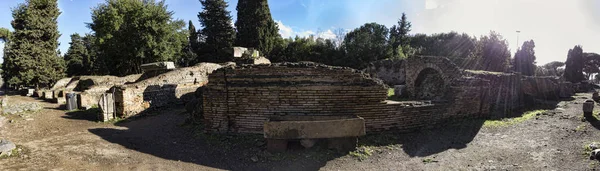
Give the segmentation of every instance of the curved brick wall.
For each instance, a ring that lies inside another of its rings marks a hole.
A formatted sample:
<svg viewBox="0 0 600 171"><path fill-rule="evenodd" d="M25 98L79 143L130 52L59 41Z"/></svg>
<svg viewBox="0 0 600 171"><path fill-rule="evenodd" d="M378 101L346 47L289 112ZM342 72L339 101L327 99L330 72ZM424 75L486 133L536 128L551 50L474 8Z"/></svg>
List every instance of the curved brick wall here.
<svg viewBox="0 0 600 171"><path fill-rule="evenodd" d="M463 117L476 117L480 116L483 98L481 94L489 84L483 80L475 79L462 80L464 84L448 84L449 90L455 97L445 102L417 101L395 102L387 102L387 88L380 80L371 78L367 75L354 69L330 66L308 62L306 63L284 63L265 65L253 65L238 67L227 67L216 70L210 75L208 84L204 87L203 98L203 119L208 132L229 132L262 133L264 122L268 121L268 117L287 115L355 115L365 118L366 132L372 132L388 130L396 130L407 131L432 126L447 119Z"/></svg>

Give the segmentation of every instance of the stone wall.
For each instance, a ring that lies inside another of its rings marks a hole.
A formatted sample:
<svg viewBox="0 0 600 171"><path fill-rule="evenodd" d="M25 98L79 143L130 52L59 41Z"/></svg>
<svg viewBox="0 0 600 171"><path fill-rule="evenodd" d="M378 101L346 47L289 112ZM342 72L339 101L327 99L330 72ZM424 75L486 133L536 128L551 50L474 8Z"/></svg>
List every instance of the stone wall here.
<svg viewBox="0 0 600 171"><path fill-rule="evenodd" d="M429 78L439 77L441 79L434 79L437 80L442 80L436 83L435 83L437 88L433 90L437 91L439 92L433 92L434 96L439 96L443 99L448 98L448 90L451 83L463 76L462 69L459 68L447 58L443 57L411 57L406 60L405 68L406 76L406 83L407 91L410 97L415 98L424 94L428 94L427 87L419 87L422 86L429 86L426 81L424 85L422 81L433 80ZM424 91L418 89L426 88ZM442 95L438 95L438 93L442 93ZM420 92L420 94L415 92Z"/></svg>
<svg viewBox="0 0 600 171"><path fill-rule="evenodd" d="M80 76L73 91L78 93L77 100L79 108L89 108L97 105L101 95L109 90L111 87L124 84L133 82L139 78L142 74L133 74L135 75L130 75L122 77L110 76Z"/></svg>
<svg viewBox="0 0 600 171"><path fill-rule="evenodd" d="M208 74L222 66L218 64L208 63L201 63L195 66L183 68L179 68L156 76L139 81L135 83L112 87L111 92L114 92L116 113L117 117L128 117L133 116L151 108L156 108L165 106L170 104L186 102L194 98L192 94L200 87L204 85L208 82Z"/></svg>
<svg viewBox="0 0 600 171"><path fill-rule="evenodd" d="M513 115L515 110L523 107L523 99L521 87L522 87L521 75L517 73L505 73L499 72L479 71L467 70L464 72L466 77L472 77L481 79L488 80L490 86L487 87L487 95L486 99L489 104L489 117L496 118L509 117Z"/></svg>
<svg viewBox="0 0 600 171"><path fill-rule="evenodd" d="M391 130L406 131L433 126L442 121L455 118L479 116L481 103L480 96L469 98L458 98L448 101L434 101L386 102L387 94L387 88L380 80L371 78L366 74L349 68L335 67L306 62L300 63L282 63L267 65L251 65L234 68L228 67L217 70L209 76L209 82L203 89L203 118L207 131L214 132L228 132L263 133L263 123L273 116L296 115L306 116L341 115L356 115L364 118L366 126L368 132ZM468 95L484 89L480 79L477 84L466 87L462 85L449 85L450 91L457 95ZM455 111L446 113L449 107L455 105L464 105L457 106Z"/></svg>
<svg viewBox="0 0 600 171"><path fill-rule="evenodd" d="M370 74L375 77L380 79L386 84L390 86L401 85L405 84L406 79L405 76L406 75L405 70L405 60L379 60L381 61L376 61L369 64L369 65L365 70L365 72Z"/></svg>
<svg viewBox="0 0 600 171"><path fill-rule="evenodd" d="M524 95L529 96L540 99L553 99L555 100L560 98L560 93L561 91L559 78L555 77L538 77L524 76L522 79L522 88Z"/></svg>

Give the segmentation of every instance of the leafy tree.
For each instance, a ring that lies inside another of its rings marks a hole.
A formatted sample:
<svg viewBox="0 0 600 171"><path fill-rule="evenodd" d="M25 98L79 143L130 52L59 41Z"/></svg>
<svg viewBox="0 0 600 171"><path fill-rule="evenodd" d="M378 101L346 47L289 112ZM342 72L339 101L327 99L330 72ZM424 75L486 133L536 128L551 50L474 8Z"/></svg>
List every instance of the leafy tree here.
<svg viewBox="0 0 600 171"><path fill-rule="evenodd" d="M531 76L535 74L535 68L536 70L535 61L536 59L534 50L535 44L533 40L528 40L530 41L525 41L520 49L515 53L514 62L514 71L519 72L520 72L524 75Z"/></svg>
<svg viewBox="0 0 600 171"><path fill-rule="evenodd" d="M87 34L82 38L82 42L86 50L87 54L82 60L85 75L99 75L108 74L108 70L106 66L98 59L98 47L95 43L97 38L93 35L91 34Z"/></svg>
<svg viewBox="0 0 600 171"><path fill-rule="evenodd" d="M71 39L70 46L67 52L64 57L65 62L66 60L67 70L67 76L83 75L88 74L89 68L85 68L84 63L84 59L89 59L89 55L84 43L83 39L79 34L75 33L71 35Z"/></svg>
<svg viewBox="0 0 600 171"><path fill-rule="evenodd" d="M0 41L2 41L7 42L11 36L12 32L6 28L0 28Z"/></svg>
<svg viewBox="0 0 600 171"><path fill-rule="evenodd" d="M477 61L470 60L469 55L474 52L477 40L465 33L461 34L454 32L447 33L441 33L428 35L424 34L416 34L410 38L410 46L416 50L415 54L425 56L437 56L448 57L452 61L459 66L463 68L470 69L475 69L473 65Z"/></svg>
<svg viewBox="0 0 600 171"><path fill-rule="evenodd" d="M102 65L107 66L108 74L122 76L141 72L140 64L163 61L177 61L178 55L182 51L187 31L183 29L185 23L180 20L172 20L173 12L168 11L164 1L157 2L153 1L127 0L108 0L92 9L92 23L88 23L88 27L93 30L96 38L95 44L98 46L98 61L101 61Z"/></svg>
<svg viewBox="0 0 600 171"><path fill-rule="evenodd" d="M563 73L559 72L559 68L564 66L566 64L563 62L558 61L555 61L548 63L542 66L549 74L545 76L561 76L562 74ZM540 74L535 74L538 75Z"/></svg>
<svg viewBox="0 0 600 171"><path fill-rule="evenodd" d="M507 41L503 39L501 35L492 31L489 36L482 36L477 42L474 50L469 57L471 60L476 61L474 65L473 69L476 69L490 71L504 72L508 71L509 66L510 54Z"/></svg>
<svg viewBox="0 0 600 171"><path fill-rule="evenodd" d="M347 66L359 69L366 67L370 62L378 60L390 58L392 55L392 51L389 47L387 38L388 36L389 30L383 25L375 23L368 23L348 33L345 38L343 45L346 53L345 58L342 58L343 62L342 66Z"/></svg>
<svg viewBox="0 0 600 171"><path fill-rule="evenodd" d="M593 74L598 74L600 71L600 55L595 53L583 53L584 60L585 60L583 69L582 71L586 74L586 78L591 79Z"/></svg>
<svg viewBox="0 0 600 171"><path fill-rule="evenodd" d="M58 39L60 35L57 28L57 19L60 14L56 0L28 0L13 9L12 13L13 17L11 24L14 29L10 42L6 45L3 68L4 73L3 78L11 87L32 86L40 88L49 87L53 83L64 76L64 61L60 58L57 50L58 46Z"/></svg>
<svg viewBox="0 0 600 171"><path fill-rule="evenodd" d="M568 51L567 59L565 63L565 71L564 76L566 80L575 83L581 82L581 81L585 80L583 73L584 62L585 62L583 55L583 51L580 45L578 45Z"/></svg>
<svg viewBox="0 0 600 171"><path fill-rule="evenodd" d="M203 34L205 41L200 48L199 53L202 61L213 62L222 62L231 61L233 57L232 49L235 37L235 31L231 24L232 20L230 12L225 9L229 6L224 0L199 0L205 9L198 14L199 20L203 28L201 32Z"/></svg>
<svg viewBox="0 0 600 171"><path fill-rule="evenodd" d="M402 15L398 22L398 25L392 26L390 29L390 39L389 37L391 48L392 46L392 54L394 57L408 54L410 49L409 47L410 43L409 38L410 38L408 34L411 30L411 22L409 22L407 18L405 13L402 13Z"/></svg>
<svg viewBox="0 0 600 171"><path fill-rule="evenodd" d="M239 0L236 8L237 10L237 19L235 23L235 26L237 30L236 41L236 46L250 47L258 49L263 54L268 57L275 46L282 41L281 37L278 32L278 27L271 17L270 11L267 0Z"/></svg>

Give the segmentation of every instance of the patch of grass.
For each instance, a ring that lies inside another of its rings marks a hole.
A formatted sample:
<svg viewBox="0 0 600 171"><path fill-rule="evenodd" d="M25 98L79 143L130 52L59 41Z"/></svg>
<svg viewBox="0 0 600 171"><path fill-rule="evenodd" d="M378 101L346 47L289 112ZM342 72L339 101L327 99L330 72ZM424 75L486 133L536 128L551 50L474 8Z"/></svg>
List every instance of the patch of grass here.
<svg viewBox="0 0 600 171"><path fill-rule="evenodd" d="M387 100L400 101L405 101L410 99L401 97L395 95L394 88L388 88L387 95Z"/></svg>
<svg viewBox="0 0 600 171"><path fill-rule="evenodd" d="M439 162L438 161L431 158L426 158L421 161L426 164L427 164L435 162Z"/></svg>
<svg viewBox="0 0 600 171"><path fill-rule="evenodd" d="M577 126L575 130L576 131L578 132L581 131L585 130L587 127L588 126L584 124L580 124L582 125Z"/></svg>
<svg viewBox="0 0 600 171"><path fill-rule="evenodd" d="M600 142L595 141L593 142L587 143L583 145L583 150L582 155L587 158L588 158L593 150L590 146L590 144L600 144Z"/></svg>
<svg viewBox="0 0 600 171"><path fill-rule="evenodd" d="M351 156L355 157L360 160L358 161L363 161L365 160L372 155L374 150L369 146L360 146L362 147L358 147L355 151L351 151L349 154Z"/></svg>
<svg viewBox="0 0 600 171"><path fill-rule="evenodd" d="M524 113L521 117L509 118L504 119L500 120L486 120L483 125L483 127L504 127L520 123L529 119L533 118L539 114L540 114L547 111L545 110L535 110L531 111L528 111Z"/></svg>
<svg viewBox="0 0 600 171"><path fill-rule="evenodd" d="M22 153L23 155L25 151L23 147L24 146L18 145L16 145L16 148L11 151L11 155L10 156L6 155L1 155L0 158L1 159L9 158L14 157L18 157L22 155Z"/></svg>
<svg viewBox="0 0 600 171"><path fill-rule="evenodd" d="M499 75L503 75L507 73L500 72L496 72L481 70L465 70L466 72L474 74L486 74Z"/></svg>

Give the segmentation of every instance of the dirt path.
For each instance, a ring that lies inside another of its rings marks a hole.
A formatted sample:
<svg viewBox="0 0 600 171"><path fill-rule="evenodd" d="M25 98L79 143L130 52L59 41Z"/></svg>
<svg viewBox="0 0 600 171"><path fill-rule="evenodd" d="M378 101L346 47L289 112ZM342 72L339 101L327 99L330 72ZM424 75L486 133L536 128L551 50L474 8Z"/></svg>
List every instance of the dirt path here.
<svg viewBox="0 0 600 171"><path fill-rule="evenodd" d="M30 115L33 120L10 116L6 116L12 123L5 123L0 130L0 137L9 139L24 149L23 155L0 160L0 170L221 170L415 170L587 170L599 166L582 155L585 143L600 141L600 131L588 122L582 122L580 118L582 97L578 97L574 100L559 103L560 108L521 123L504 127L485 127L483 121L467 121L437 129L413 133L390 133L365 137L360 140L372 154L359 161L355 155L340 154L324 149L294 150L281 154L267 153L260 135L246 135L242 136L224 135L213 136L198 134L198 129L183 126L186 116L182 114L183 107L163 110L155 115L115 124L94 122L93 117L84 112L75 112L67 113L57 109L58 105L20 96L10 96L11 100L40 103L46 108ZM591 94L582 94L588 98Z"/></svg>

